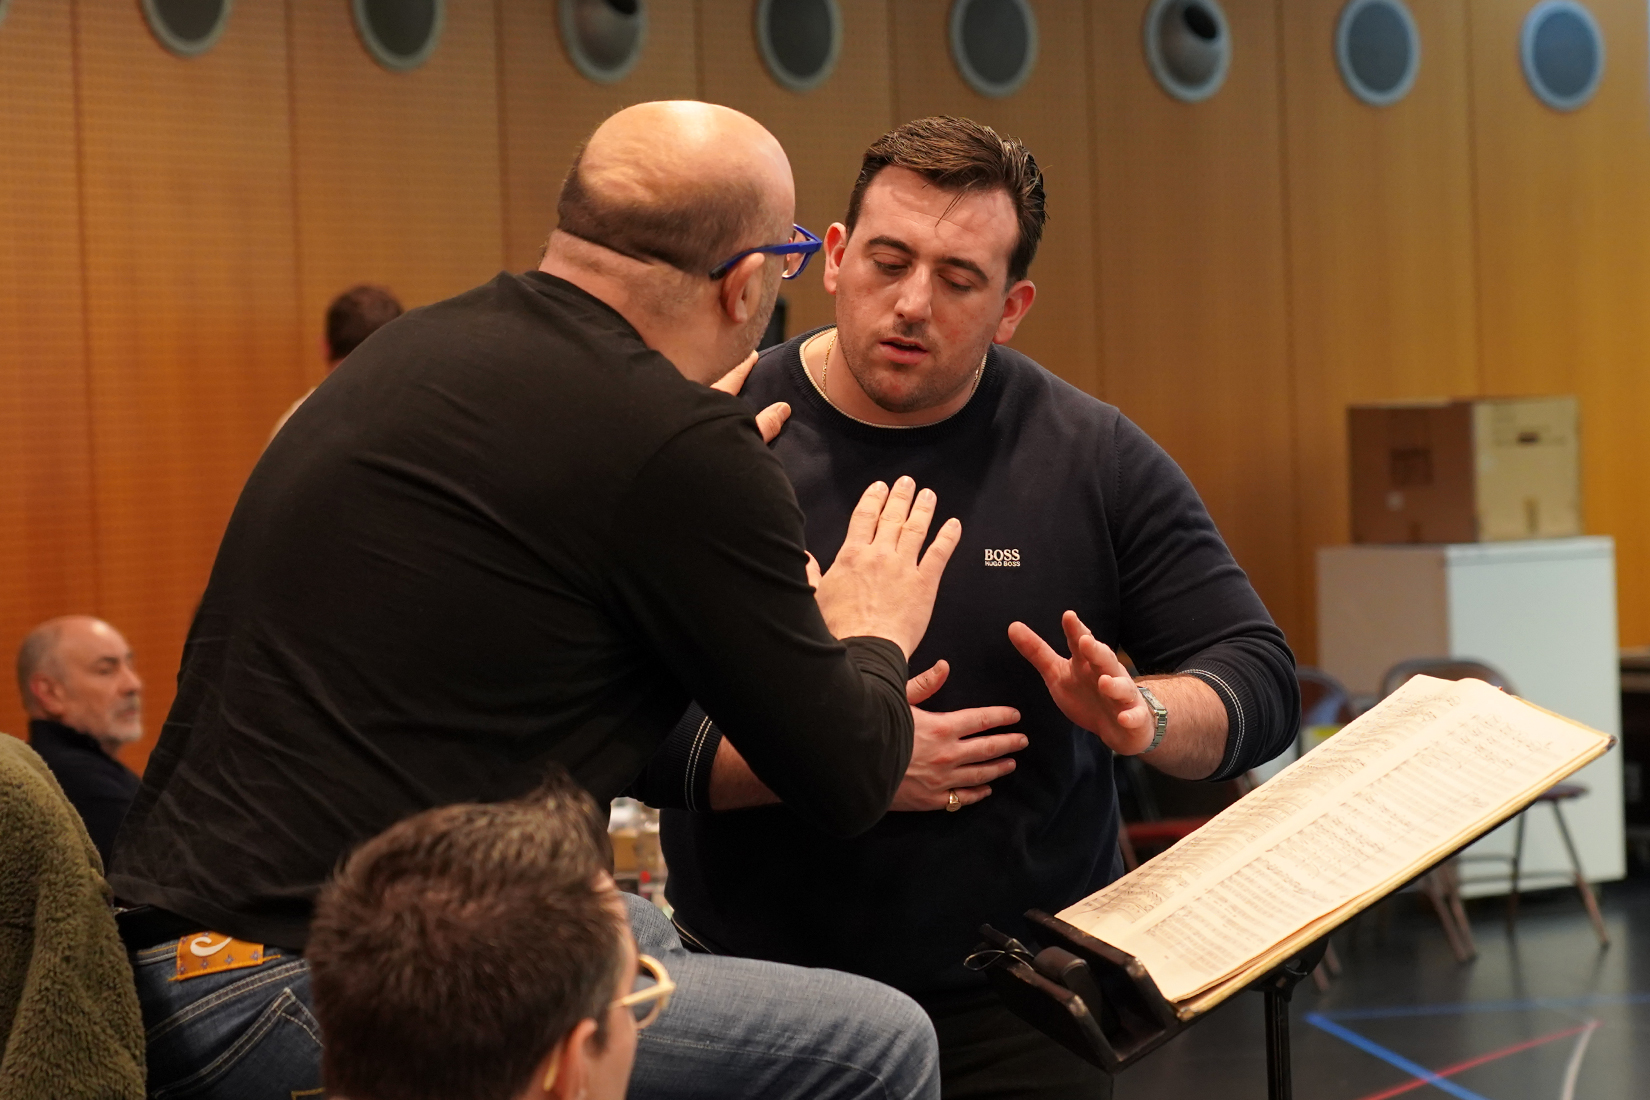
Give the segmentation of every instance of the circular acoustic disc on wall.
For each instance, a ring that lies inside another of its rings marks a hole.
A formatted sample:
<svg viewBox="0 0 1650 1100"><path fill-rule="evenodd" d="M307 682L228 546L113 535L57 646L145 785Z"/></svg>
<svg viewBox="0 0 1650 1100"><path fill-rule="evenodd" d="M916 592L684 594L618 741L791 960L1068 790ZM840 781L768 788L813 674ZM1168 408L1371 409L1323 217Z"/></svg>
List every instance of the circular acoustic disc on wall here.
<svg viewBox="0 0 1650 1100"><path fill-rule="evenodd" d="M776 81L789 90L800 93L808 92L825 81L835 68L841 48L842 23L836 0L758 0L756 11L756 35L759 51L767 68Z"/></svg>
<svg viewBox="0 0 1650 1100"><path fill-rule="evenodd" d="M1149 67L1160 85L1173 97L1188 102L1197 102L1212 96L1224 82L1231 56L1231 37L1227 21L1217 0L1153 0L1147 11L1144 30L1146 55Z"/></svg>
<svg viewBox="0 0 1650 1100"><path fill-rule="evenodd" d="M444 25L444 0L352 0L356 29L365 47L377 62L390 70L400 72L412 70L425 63L437 48Z"/></svg>
<svg viewBox="0 0 1650 1100"><path fill-rule="evenodd" d="M228 22L232 0L141 0L142 11L153 34L166 49L180 57L193 57L205 53L219 40ZM4 17L6 2L0 2L0 18Z"/></svg>
<svg viewBox="0 0 1650 1100"><path fill-rule="evenodd" d="M1411 90L1419 70L1421 50L1419 31L1403 0L1350 0L1343 9L1336 28L1335 53L1343 81L1355 97L1372 106L1387 106L1398 102Z"/></svg>
<svg viewBox="0 0 1650 1100"><path fill-rule="evenodd" d="M1544 0L1531 9L1523 24L1520 47L1522 66L1528 84L1535 95L1549 106L1562 111L1577 110L1592 98L1602 78L1605 60L1605 47L1602 33L1592 13L1576 0Z"/></svg>
<svg viewBox="0 0 1650 1100"><path fill-rule="evenodd" d="M993 98L1007 97L1019 90L1035 69L1038 51L1038 27L1035 15L1026 0L954 0L951 11L949 33L952 58L965 82L978 93Z"/></svg>
<svg viewBox="0 0 1650 1100"><path fill-rule="evenodd" d="M642 0L558 0L558 13L562 41L571 61L582 75L597 83L614 83L628 75L642 55L647 29L647 9Z"/></svg>

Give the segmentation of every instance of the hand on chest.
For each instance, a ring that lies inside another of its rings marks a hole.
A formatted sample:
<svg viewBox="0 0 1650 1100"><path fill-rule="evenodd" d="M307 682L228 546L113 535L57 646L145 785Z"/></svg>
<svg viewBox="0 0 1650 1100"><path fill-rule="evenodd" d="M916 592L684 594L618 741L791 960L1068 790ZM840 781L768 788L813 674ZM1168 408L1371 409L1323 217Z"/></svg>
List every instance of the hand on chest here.
<svg viewBox="0 0 1650 1100"><path fill-rule="evenodd" d="M812 462L795 469L787 462L805 516L808 548L828 570L844 538L853 505L869 483L909 474L920 486L934 489L939 501L932 530L953 515L962 522L962 537L942 580L929 629L912 663L914 671L943 656L959 671L976 662L1021 661L1006 639L1007 624L1019 619L1050 638L1060 638L1059 618L1066 609L1076 610L1104 641L1116 638L1119 594L1116 570L1100 501L1092 497L1092 480L1017 475L1012 464L912 453L887 457L879 463Z"/></svg>

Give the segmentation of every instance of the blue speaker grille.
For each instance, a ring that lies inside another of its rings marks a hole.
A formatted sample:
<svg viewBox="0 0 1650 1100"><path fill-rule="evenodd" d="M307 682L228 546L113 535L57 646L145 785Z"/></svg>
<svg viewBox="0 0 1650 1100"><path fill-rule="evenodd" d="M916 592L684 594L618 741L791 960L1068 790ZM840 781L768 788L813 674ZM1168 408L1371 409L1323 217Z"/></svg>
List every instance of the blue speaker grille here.
<svg viewBox="0 0 1650 1100"><path fill-rule="evenodd" d="M1560 9L1550 12L1538 25L1534 36L1533 53L1535 69L1542 83L1557 96L1568 99L1581 94L1595 78L1598 65L1598 44L1589 25L1572 10Z"/></svg>
<svg viewBox="0 0 1650 1100"><path fill-rule="evenodd" d="M1031 40L1031 34L1022 7L1011 0L968 0L962 16L961 37L962 49L969 63L979 75L991 84L1005 85L1018 81L1027 63Z"/></svg>
<svg viewBox="0 0 1650 1100"><path fill-rule="evenodd" d="M1352 20L1348 34L1348 54L1352 70L1362 85L1379 94L1387 94L1398 88L1408 74L1413 58L1414 47L1408 26L1392 6L1385 4L1369 4L1360 9Z"/></svg>
<svg viewBox="0 0 1650 1100"><path fill-rule="evenodd" d="M180 41L193 44L206 41L214 33L225 14L226 0L152 0L152 6L155 16L164 24L166 29Z"/></svg>
<svg viewBox="0 0 1650 1100"><path fill-rule="evenodd" d="M397 60L413 60L429 49L438 26L438 0L358 0L361 13L372 35L383 50Z"/></svg>
<svg viewBox="0 0 1650 1100"><path fill-rule="evenodd" d="M829 60L832 34L832 19L826 0L773 0L769 12L769 39L775 58L793 75L803 80L816 76Z"/></svg>

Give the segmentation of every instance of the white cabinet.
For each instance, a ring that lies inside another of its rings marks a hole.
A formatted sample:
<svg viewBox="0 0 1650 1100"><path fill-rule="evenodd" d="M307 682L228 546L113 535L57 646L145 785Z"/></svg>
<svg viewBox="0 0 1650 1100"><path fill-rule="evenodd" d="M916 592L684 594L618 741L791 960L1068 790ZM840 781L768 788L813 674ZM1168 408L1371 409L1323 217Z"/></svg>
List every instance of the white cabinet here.
<svg viewBox="0 0 1650 1100"><path fill-rule="evenodd" d="M1503 671L1521 696L1540 706L1620 738L1620 694L1613 540L1604 536L1448 545L1364 545L1323 548L1318 551L1319 666L1345 683L1354 695L1377 693L1383 673L1399 661L1420 657L1477 658ZM1595 881L1619 879L1626 875L1620 745L1573 776L1590 794L1562 805L1588 878ZM1569 879L1569 864L1550 809L1537 805L1527 815L1522 881L1530 888L1558 885ZM1469 848L1469 854L1510 855L1514 846L1512 821ZM1463 868L1468 878L1499 873L1504 863L1482 862ZM1506 892L1504 883L1474 883L1463 891L1471 896Z"/></svg>

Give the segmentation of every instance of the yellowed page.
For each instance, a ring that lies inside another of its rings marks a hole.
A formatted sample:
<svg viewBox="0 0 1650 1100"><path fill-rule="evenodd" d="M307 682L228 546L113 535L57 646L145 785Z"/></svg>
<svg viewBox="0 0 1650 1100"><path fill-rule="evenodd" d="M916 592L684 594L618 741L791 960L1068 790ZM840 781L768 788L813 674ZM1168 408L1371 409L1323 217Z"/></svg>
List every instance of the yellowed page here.
<svg viewBox="0 0 1650 1100"><path fill-rule="evenodd" d="M1247 970L1329 916L1382 896L1609 747L1609 737L1511 698L1481 682L1416 677L1388 699L1163 855L1058 916L1142 960L1167 999L1182 1002Z"/></svg>

